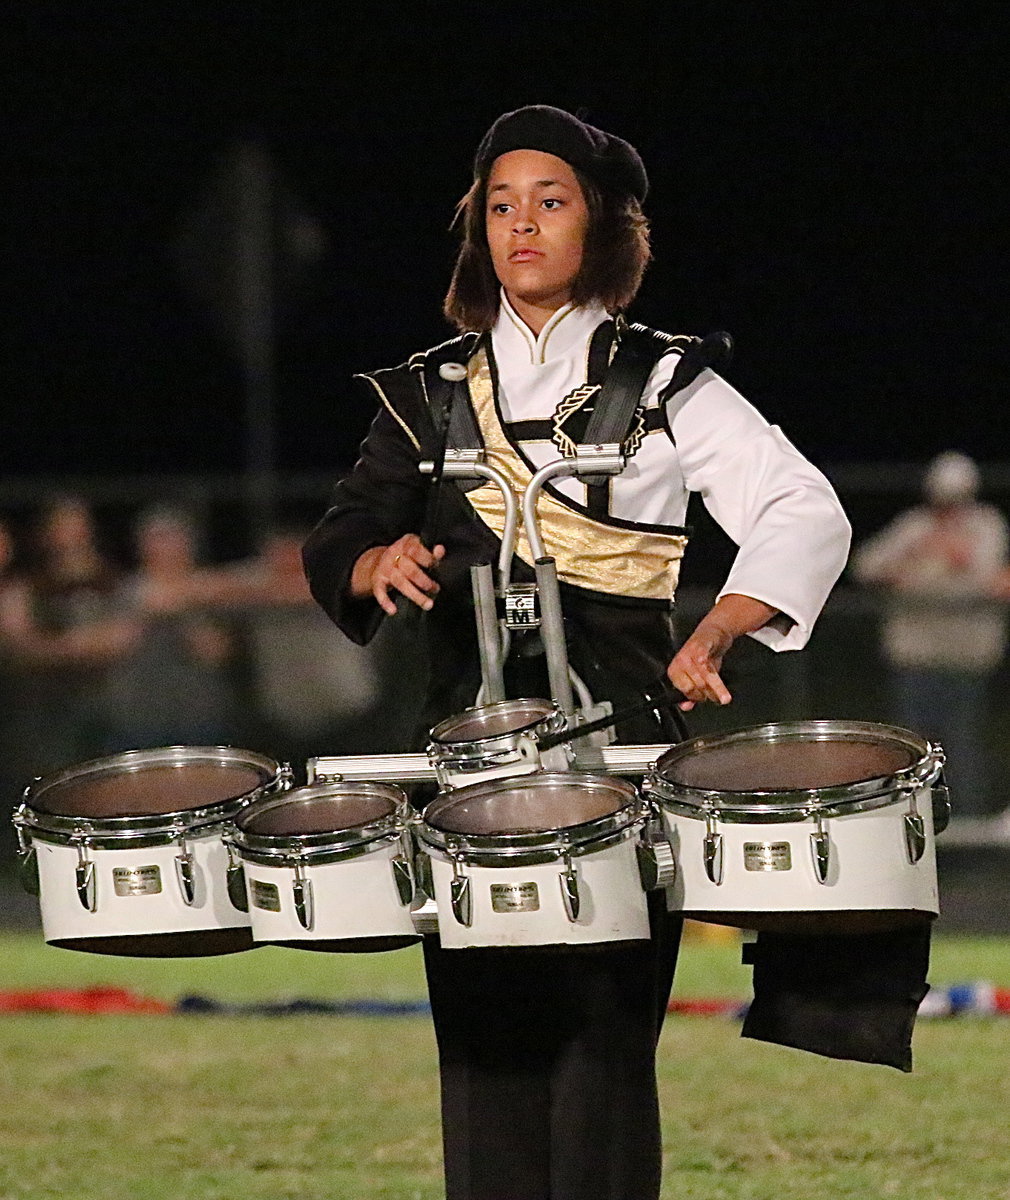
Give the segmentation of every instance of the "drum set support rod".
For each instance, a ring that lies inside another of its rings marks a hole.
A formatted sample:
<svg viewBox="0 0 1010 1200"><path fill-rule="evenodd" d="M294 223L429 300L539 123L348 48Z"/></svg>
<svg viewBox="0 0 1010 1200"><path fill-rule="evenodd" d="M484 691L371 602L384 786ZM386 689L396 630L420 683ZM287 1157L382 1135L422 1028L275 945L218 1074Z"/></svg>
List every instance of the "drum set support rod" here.
<svg viewBox="0 0 1010 1200"><path fill-rule="evenodd" d="M481 702L494 702L505 699L503 665L508 652L508 631L498 620L495 599L495 582L490 564L477 564L471 568L471 582L476 618L482 682L480 696ZM459 479L484 479L496 485L502 494L504 505L504 524L498 560L498 587L503 596L508 590L518 527L518 501L504 474L484 461L484 452L480 450L447 450L442 468L443 477ZM422 474L433 475L437 466L432 460L420 462L419 469Z"/></svg>
<svg viewBox="0 0 1010 1200"><path fill-rule="evenodd" d="M493 578L491 564L475 564L471 569L471 581L475 607L482 682L480 697L482 703L491 703L505 700L503 670L504 653L503 636L497 620Z"/></svg>
<svg viewBox="0 0 1010 1200"><path fill-rule="evenodd" d="M522 519L533 560L541 611L540 622L552 699L557 703L570 727L579 723L565 638L562 608L555 560L547 552L540 530L537 514L538 497L546 484L556 478L585 476L598 477L620 474L627 462L617 443L593 446L579 445L574 456L548 464L535 473L522 496ZM471 579L476 615L482 677L481 700L492 702L505 698L502 671L508 648L508 629L498 621L489 564L472 568ZM504 501L504 523L498 565L498 594L504 596L508 590L518 525L518 507L515 494L505 475L485 462L482 450L449 451L442 465L442 476L457 479L484 479L497 485ZM437 465L428 459L418 466L422 474L433 475Z"/></svg>
<svg viewBox="0 0 1010 1200"><path fill-rule="evenodd" d="M495 484L502 493L504 504L504 525L498 562L500 584L503 590L509 582L512 558L514 551L518 526L518 502L506 476L499 470L487 464L482 450L447 450L442 470L443 477L461 479L484 479ZM419 473L430 476L434 473L435 463L427 459L419 464Z"/></svg>
<svg viewBox="0 0 1010 1200"><path fill-rule="evenodd" d="M557 703L569 726L574 722L575 706L565 639L560 594L555 559L548 557L536 559L534 570L540 597L541 615L541 637L545 652L551 694L551 698Z"/></svg>
<svg viewBox="0 0 1010 1200"><path fill-rule="evenodd" d="M318 756L306 760L307 783L360 782L386 782L401 783L437 781L436 767L424 753L378 755ZM621 745L614 744L601 747L590 747L593 762L579 762L579 769L598 771L603 774L638 776L648 773L662 754L670 748L669 744Z"/></svg>
<svg viewBox="0 0 1010 1200"><path fill-rule="evenodd" d="M541 608L541 635L545 650L552 697L558 704L570 725L575 723L575 707L564 630L562 608L555 560L547 554L537 518L537 505L543 486L557 478L587 475L616 475L624 469L626 460L617 444L598 446L577 446L575 456L546 464L534 474L523 495L523 522L534 563Z"/></svg>

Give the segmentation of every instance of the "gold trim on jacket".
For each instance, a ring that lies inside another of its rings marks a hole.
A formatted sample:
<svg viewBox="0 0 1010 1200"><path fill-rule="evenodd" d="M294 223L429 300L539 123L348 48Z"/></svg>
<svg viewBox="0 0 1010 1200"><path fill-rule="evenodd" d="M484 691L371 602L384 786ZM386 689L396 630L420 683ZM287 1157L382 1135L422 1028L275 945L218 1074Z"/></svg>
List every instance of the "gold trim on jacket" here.
<svg viewBox="0 0 1010 1200"><path fill-rule="evenodd" d="M599 521L560 502L544 491L537 500L541 534L547 554L555 559L559 578L569 584L614 595L645 599L672 600L676 589L681 561L688 538L682 534L666 534L652 530L630 528ZM484 441L487 463L503 473L520 502L533 474L508 440L498 416L490 367L485 348L481 348L468 363L468 378L471 400ZM505 502L497 485L489 482L464 494L478 515L500 539L504 530ZM515 553L530 566L534 563L526 535L520 530Z"/></svg>

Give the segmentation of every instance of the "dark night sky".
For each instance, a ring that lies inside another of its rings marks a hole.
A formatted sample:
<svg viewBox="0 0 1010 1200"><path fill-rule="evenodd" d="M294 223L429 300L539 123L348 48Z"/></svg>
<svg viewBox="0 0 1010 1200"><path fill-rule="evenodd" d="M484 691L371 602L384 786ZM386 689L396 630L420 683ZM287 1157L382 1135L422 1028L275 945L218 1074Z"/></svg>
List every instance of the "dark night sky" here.
<svg viewBox="0 0 1010 1200"><path fill-rule="evenodd" d="M448 335L439 311L454 246L447 226L478 139L499 112L533 101L560 104L636 143L651 173L655 260L633 316L678 333L730 329L738 345L729 378L818 462L920 460L952 444L989 461L1010 459L1000 432L1006 359L1001 316L1007 275L999 258L1005 57L994 4L814 3L519 4L276 5L205 0L201 5L30 5L6 39L12 112L5 124L9 175L4 327L4 475L65 471L235 471L244 461L242 385L235 361L183 292L172 269L171 240L222 153L241 136L257 136L277 156L286 184L325 228L329 249L280 333L277 356L277 457L286 471L324 471L347 465L371 415L343 401L351 372L387 364Z"/></svg>

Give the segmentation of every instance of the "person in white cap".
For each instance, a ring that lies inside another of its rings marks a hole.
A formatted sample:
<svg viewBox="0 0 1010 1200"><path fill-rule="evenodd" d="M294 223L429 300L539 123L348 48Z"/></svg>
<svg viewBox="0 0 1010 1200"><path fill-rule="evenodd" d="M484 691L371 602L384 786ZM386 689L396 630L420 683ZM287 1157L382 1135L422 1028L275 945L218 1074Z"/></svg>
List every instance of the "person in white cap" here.
<svg viewBox="0 0 1010 1200"><path fill-rule="evenodd" d="M883 594L882 651L891 673L895 721L940 743L947 754L946 778L951 788L952 816L950 836L967 829L963 820L974 821L991 815L996 805L985 732L989 679L1002 660L1006 645L1005 607L995 599L995 590L1008 555L1008 526L998 509L978 500L979 471L975 461L957 450L939 453L928 465L922 481L923 502L901 513L858 548L853 557L852 570L859 581L880 588Z"/></svg>

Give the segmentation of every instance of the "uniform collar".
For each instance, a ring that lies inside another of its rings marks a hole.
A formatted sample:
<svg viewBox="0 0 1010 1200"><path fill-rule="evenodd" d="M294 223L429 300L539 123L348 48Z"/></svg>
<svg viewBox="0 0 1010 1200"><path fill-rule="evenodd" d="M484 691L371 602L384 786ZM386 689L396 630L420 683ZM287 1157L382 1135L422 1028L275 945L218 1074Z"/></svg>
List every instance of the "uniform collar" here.
<svg viewBox="0 0 1010 1200"><path fill-rule="evenodd" d="M584 306L566 305L554 312L537 337L514 310L502 289L498 316L492 331L493 344L496 356L500 361L507 357L514 362L523 361L536 366L564 356L575 346L584 344L598 326L610 318L603 306L595 302Z"/></svg>

